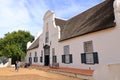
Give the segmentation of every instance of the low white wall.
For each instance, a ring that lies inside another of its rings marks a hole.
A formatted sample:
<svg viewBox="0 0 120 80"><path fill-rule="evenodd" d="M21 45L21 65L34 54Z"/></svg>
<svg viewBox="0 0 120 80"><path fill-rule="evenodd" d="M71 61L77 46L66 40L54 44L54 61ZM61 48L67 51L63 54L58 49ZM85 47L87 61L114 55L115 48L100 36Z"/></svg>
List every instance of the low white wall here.
<svg viewBox="0 0 120 80"><path fill-rule="evenodd" d="M6 67L11 66L11 58L9 58L7 63L3 64L2 62L0 65L0 67Z"/></svg>
<svg viewBox="0 0 120 80"><path fill-rule="evenodd" d="M102 65L97 68L96 69L94 72L93 76L94 80L120 80L120 63L118 64L114 64L106 65Z"/></svg>

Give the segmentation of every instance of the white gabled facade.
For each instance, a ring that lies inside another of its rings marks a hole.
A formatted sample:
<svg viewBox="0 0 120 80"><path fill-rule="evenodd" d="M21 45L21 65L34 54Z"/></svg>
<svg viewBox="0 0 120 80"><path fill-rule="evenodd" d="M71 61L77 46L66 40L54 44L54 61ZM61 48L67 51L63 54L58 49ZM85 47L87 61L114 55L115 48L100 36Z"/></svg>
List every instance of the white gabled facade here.
<svg viewBox="0 0 120 80"><path fill-rule="evenodd" d="M80 36L66 40L62 41L58 41L60 40L60 26L56 25L55 22L55 16L54 12L50 11L47 11L43 19L44 23L43 31L40 36L39 39L39 47L32 49L27 51L27 56L26 61L29 62L29 57L32 57L32 64L42 65L44 66L48 66L54 63L55 62L59 63L59 66L62 67L66 67L82 69L90 69L94 70L97 66L101 65L110 64L120 63L120 24L119 26L120 20L119 21L120 16L117 14L120 14L118 11L116 13L116 6L114 6L115 10L115 18L118 18L114 21L117 23L116 26L106 29L94 32ZM92 49L92 52L97 52L97 55L95 55L97 58L98 59L96 63L94 65L94 56L88 55L86 57L86 64L84 63L84 59L82 62L82 53L85 53L85 50L91 51ZM34 62L35 51L36 53L37 51L37 55L38 59L37 62ZM86 49L85 46L86 45L92 45L92 48L87 47ZM65 57L61 55L72 55L70 56L66 56L66 59ZM53 59L53 55L57 57L54 57L54 62ZM87 42L91 42L87 44L84 43ZM118 1L119 3L119 0L115 0ZM65 59L65 62L64 61L63 59ZM115 5L117 4L115 3L114 3ZM120 7L118 6L117 6L118 8ZM47 43L46 41L47 38Z"/></svg>

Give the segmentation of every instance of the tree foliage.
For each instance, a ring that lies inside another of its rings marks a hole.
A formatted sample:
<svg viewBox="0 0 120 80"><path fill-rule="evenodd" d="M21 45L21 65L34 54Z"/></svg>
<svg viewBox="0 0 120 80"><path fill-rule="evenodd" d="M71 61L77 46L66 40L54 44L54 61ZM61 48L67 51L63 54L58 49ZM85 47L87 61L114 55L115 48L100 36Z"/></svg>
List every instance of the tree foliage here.
<svg viewBox="0 0 120 80"><path fill-rule="evenodd" d="M11 57L15 57L19 56L20 57L24 57L25 56L27 43L29 41L33 41L34 37L30 34L30 32L20 30L18 31L16 33L16 31L9 33L5 34L5 37L4 38L0 38L0 56Z"/></svg>

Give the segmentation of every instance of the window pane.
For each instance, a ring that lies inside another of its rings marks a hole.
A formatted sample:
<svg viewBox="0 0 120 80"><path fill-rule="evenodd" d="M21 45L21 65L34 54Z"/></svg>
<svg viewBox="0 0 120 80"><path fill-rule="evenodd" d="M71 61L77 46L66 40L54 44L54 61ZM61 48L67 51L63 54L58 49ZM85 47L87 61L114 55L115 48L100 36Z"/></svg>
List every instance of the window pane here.
<svg viewBox="0 0 120 80"><path fill-rule="evenodd" d="M57 57L55 56L53 56L53 63L57 63Z"/></svg>
<svg viewBox="0 0 120 80"><path fill-rule="evenodd" d="M65 58L65 63L70 63L70 59L69 55L66 55Z"/></svg>
<svg viewBox="0 0 120 80"><path fill-rule="evenodd" d="M37 57L37 52L35 52L35 57Z"/></svg>
<svg viewBox="0 0 120 80"><path fill-rule="evenodd" d="M45 42L48 43L49 39L49 32L46 32Z"/></svg>
<svg viewBox="0 0 120 80"><path fill-rule="evenodd" d="M87 53L92 52L93 52L93 46L92 41L86 41L88 42L84 42L84 52L86 53L89 52Z"/></svg>
<svg viewBox="0 0 120 80"><path fill-rule="evenodd" d="M94 63L93 58L93 53L86 53L86 63L91 64L93 64Z"/></svg>
<svg viewBox="0 0 120 80"><path fill-rule="evenodd" d="M65 45L67 46L64 46L64 54L69 54L69 45Z"/></svg>

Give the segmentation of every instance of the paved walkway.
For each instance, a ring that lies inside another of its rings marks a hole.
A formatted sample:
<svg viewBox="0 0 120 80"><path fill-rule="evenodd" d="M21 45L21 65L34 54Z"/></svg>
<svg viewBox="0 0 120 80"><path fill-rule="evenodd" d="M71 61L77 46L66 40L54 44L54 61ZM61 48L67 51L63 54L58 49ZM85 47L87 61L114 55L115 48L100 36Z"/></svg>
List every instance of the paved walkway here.
<svg viewBox="0 0 120 80"><path fill-rule="evenodd" d="M82 78L86 78L86 80L88 76L91 77L92 77L93 73L93 70L80 69L68 68L61 68L63 67L57 68L52 68L45 66L32 66L29 68L34 68L47 71L54 71L58 73L60 72L65 73L69 73L75 75L73 76L80 75L85 76ZM81 78L81 77L80 76L80 78Z"/></svg>
<svg viewBox="0 0 120 80"><path fill-rule="evenodd" d="M57 68L51 68L47 66L31 66L31 68L33 68L45 70L54 70L59 71L72 73L84 75L91 76L93 75L93 70L82 69L68 68L61 68L63 67Z"/></svg>

